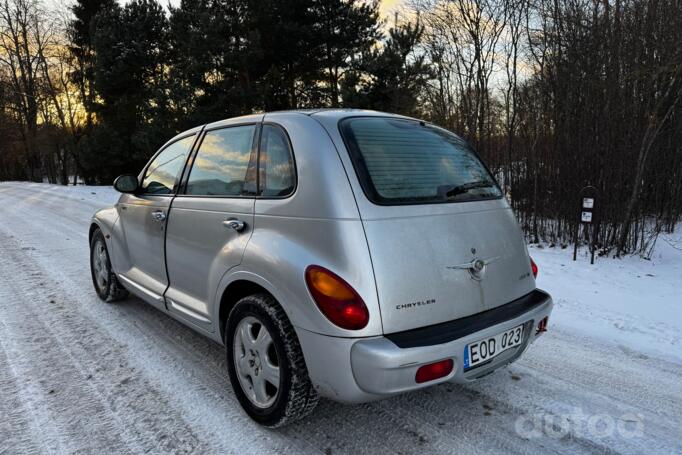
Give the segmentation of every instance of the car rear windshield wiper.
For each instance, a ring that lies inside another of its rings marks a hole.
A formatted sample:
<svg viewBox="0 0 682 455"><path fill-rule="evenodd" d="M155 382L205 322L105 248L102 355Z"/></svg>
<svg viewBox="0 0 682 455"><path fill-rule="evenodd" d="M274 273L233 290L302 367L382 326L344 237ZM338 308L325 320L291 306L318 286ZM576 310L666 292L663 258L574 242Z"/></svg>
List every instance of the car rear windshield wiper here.
<svg viewBox="0 0 682 455"><path fill-rule="evenodd" d="M450 198L455 196L461 194L465 193L472 189L481 188L494 187L494 182L481 180L458 185L442 185L438 187L438 195L444 198Z"/></svg>

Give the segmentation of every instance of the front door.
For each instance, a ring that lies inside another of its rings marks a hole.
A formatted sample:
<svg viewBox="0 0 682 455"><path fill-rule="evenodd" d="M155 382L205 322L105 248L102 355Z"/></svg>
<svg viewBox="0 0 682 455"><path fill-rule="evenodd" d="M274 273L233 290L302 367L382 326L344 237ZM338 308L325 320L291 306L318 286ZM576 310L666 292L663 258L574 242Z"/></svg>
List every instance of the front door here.
<svg viewBox="0 0 682 455"><path fill-rule="evenodd" d="M192 135L172 143L159 152L149 163L144 173L139 191L134 194L124 194L118 204L120 226L123 235L122 250L118 266L121 279L130 290L153 305L164 309L163 295L168 284L165 263L164 240L169 208L181 173L194 140L196 136Z"/></svg>
<svg viewBox="0 0 682 455"><path fill-rule="evenodd" d="M212 330L212 306L218 282L226 272L240 263L247 243L253 228L253 215L256 187L255 141L257 124L237 124L206 131L196 153L184 190L174 199L171 214L168 221L166 245L167 267L170 285L165 295L168 311L194 325L207 330Z"/></svg>

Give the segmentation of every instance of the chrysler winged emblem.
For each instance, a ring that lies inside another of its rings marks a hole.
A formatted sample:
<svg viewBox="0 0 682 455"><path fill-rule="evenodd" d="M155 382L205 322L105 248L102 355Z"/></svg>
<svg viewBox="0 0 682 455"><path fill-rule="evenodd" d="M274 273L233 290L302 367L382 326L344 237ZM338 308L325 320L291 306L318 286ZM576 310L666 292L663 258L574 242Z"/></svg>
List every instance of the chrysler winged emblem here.
<svg viewBox="0 0 682 455"><path fill-rule="evenodd" d="M445 267L451 269L464 269L468 270L474 280L479 280L483 279L487 265L500 259L500 255L495 257L493 257L482 259L475 259L470 262Z"/></svg>

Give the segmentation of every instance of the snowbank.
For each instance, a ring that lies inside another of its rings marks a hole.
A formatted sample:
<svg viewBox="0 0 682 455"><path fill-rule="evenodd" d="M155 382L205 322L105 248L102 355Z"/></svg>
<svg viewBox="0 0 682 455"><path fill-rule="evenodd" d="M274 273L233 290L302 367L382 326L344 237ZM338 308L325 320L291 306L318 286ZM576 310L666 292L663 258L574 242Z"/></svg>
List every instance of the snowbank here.
<svg viewBox="0 0 682 455"><path fill-rule="evenodd" d="M623 349L648 353L667 358L682 359L682 233L682 225L675 234L662 234L659 238L651 260L644 260L636 256L621 259L607 258L595 258L595 265L590 265L586 250L580 254L576 263L572 261L572 249L529 247L530 253L540 268L537 285L552 294L556 306L552 317L551 324L611 343L616 343Z"/></svg>

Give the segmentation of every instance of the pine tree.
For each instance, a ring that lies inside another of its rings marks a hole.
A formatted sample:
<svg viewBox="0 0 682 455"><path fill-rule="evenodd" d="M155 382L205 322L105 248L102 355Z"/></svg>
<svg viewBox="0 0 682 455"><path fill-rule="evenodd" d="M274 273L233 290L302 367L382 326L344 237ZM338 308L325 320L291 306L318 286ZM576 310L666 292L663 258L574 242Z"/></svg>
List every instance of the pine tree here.
<svg viewBox="0 0 682 455"><path fill-rule="evenodd" d="M324 76L328 92L328 102L333 107L337 107L339 103L339 86L344 73L351 65L353 58L370 51L373 45L382 37L379 28L379 21L378 2L359 2L351 0L316 0L314 10L317 17L317 27L315 39L319 41L321 56L321 62L324 67Z"/></svg>
<svg viewBox="0 0 682 455"><path fill-rule="evenodd" d="M70 44L69 49L76 62L76 70L71 74L72 80L78 85L83 104L87 113L87 126L90 127L92 123L92 102L94 93L92 88L94 52L93 47L93 20L100 11L112 8L116 2L112 0L77 0L71 7L73 18L68 25L67 31Z"/></svg>
<svg viewBox="0 0 682 455"><path fill-rule="evenodd" d="M155 0L134 0L123 7L114 4L99 12L94 21L93 47L94 51L94 75L93 84L98 97L94 107L98 122L91 137L83 165L101 182L109 182L116 176L125 172L138 172L150 156L174 131L168 96L167 63L168 57L168 21L162 7Z"/></svg>
<svg viewBox="0 0 682 455"><path fill-rule="evenodd" d="M257 49L249 42L249 35L245 24L248 19L246 0L223 1L217 0L183 0L178 7L170 9L171 78L173 101L177 110L179 125L183 128L249 112L259 105L257 89L254 85L250 67L251 63L259 58Z"/></svg>
<svg viewBox="0 0 682 455"><path fill-rule="evenodd" d="M425 59L425 55L419 51L419 45L424 29L420 24L407 23L390 29L388 38L382 47L366 53L344 80L342 86L342 94L345 106L350 107L366 108L408 115L419 116L423 114L420 104L420 98L429 80L432 76L432 71Z"/></svg>
<svg viewBox="0 0 682 455"><path fill-rule="evenodd" d="M258 52L258 58L251 62L250 67L252 76L260 88L264 110L275 110L315 106L319 106L323 97L319 82L322 78L319 54L319 42L316 38L316 16L314 8L315 0L249 0L246 26L249 34L249 45Z"/></svg>

